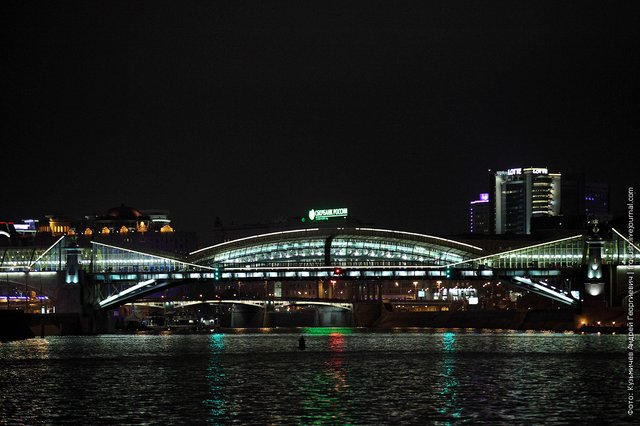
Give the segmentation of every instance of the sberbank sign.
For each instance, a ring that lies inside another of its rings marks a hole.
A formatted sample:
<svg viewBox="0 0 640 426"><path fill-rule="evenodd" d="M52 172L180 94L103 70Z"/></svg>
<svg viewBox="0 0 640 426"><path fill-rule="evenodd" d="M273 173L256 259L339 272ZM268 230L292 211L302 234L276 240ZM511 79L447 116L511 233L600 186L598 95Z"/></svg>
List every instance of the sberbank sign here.
<svg viewBox="0 0 640 426"><path fill-rule="evenodd" d="M309 220L313 221L317 221L328 220L331 218L346 217L348 214L348 208L335 208L331 209L313 209L309 210L308 215Z"/></svg>

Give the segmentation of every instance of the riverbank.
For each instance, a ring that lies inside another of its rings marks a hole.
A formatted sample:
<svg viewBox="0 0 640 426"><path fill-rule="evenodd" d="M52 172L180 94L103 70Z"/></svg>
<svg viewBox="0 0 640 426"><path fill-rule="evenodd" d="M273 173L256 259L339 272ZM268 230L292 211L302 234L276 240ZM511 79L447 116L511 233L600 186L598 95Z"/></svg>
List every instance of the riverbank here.
<svg viewBox="0 0 640 426"><path fill-rule="evenodd" d="M111 333L126 334L146 333L151 334L200 334L223 333L266 333L275 331L283 333L298 333L306 329L353 329L377 331L409 331L417 329L490 330L539 331L614 334L622 334L626 332L625 323L619 318L620 312L616 310L609 310L599 317L602 321L584 320L595 317L593 313L578 313L572 310L536 310L518 311L514 310L484 311L477 310L466 311L413 312L390 310L382 304L364 306L355 313L353 322L342 324L317 324L312 321L296 323L289 321L276 321L271 328L252 325L240 327L230 327L228 323L221 326L212 327L195 324L157 326L153 327L139 325L122 329L100 330L99 334ZM0 311L0 341L16 340L57 335L78 335L97 334L88 332L87 321L78 314L26 314L20 311Z"/></svg>
<svg viewBox="0 0 640 426"><path fill-rule="evenodd" d="M379 318L371 325L375 328L389 328L414 326L432 328L468 328L527 330L572 331L577 331L577 322L576 313L572 310L539 310L517 311L513 310L493 311L469 311L415 312L389 311L384 308Z"/></svg>
<svg viewBox="0 0 640 426"><path fill-rule="evenodd" d="M87 320L78 314L31 314L16 310L8 310L4 311L0 311L0 341L18 340L37 337L64 335L79 335L88 334Z"/></svg>
<svg viewBox="0 0 640 426"><path fill-rule="evenodd" d="M2 341L21 340L36 337L32 331L28 326L27 321L27 314L21 311L16 311L8 310L6 311L0 311L0 342Z"/></svg>

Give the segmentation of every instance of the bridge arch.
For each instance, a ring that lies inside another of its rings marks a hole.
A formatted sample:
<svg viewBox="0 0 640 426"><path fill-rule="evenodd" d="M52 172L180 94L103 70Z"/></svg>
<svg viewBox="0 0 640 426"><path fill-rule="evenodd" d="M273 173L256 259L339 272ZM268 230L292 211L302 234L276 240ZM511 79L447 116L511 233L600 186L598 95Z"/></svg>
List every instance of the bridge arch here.
<svg viewBox="0 0 640 426"><path fill-rule="evenodd" d="M346 266L354 265L381 266L441 266L473 259L482 255L482 248L468 244L444 238L408 232L369 228L344 228L322 229L315 228L263 234L222 243L201 249L190 253L191 262L212 267L299 267Z"/></svg>

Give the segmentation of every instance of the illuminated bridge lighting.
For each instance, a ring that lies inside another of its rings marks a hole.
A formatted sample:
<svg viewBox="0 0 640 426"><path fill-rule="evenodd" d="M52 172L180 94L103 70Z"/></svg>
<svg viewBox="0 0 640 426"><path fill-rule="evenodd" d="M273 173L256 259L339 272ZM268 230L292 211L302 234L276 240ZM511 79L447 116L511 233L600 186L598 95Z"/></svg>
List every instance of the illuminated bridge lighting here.
<svg viewBox="0 0 640 426"><path fill-rule="evenodd" d="M118 293L107 298L98 303L102 307L117 299L121 298L126 295L136 290L143 288L152 284L156 282L155 278L145 281L141 282Z"/></svg>
<svg viewBox="0 0 640 426"><path fill-rule="evenodd" d="M93 241L85 247L69 246L73 251L66 250L69 239L61 237L50 247L0 247L0 271L4 274L54 273L67 269L67 254L72 252L78 255L74 265L98 282L138 283L131 287L100 302L100 306L110 306L148 293L157 289L178 285L187 280L288 280L337 279L341 281L383 279L472 279L484 277L507 277L513 284L561 302L571 304L577 302L563 291L538 280L534 277L559 277L564 268L580 268L585 263L587 236L583 234L533 244L491 254L479 247L449 239L411 232L372 228L350 228L338 227L302 229L269 233L238 239L199 249L184 257L170 257ZM640 255L639 248L614 229L610 238L602 242L603 265L622 265Z"/></svg>
<svg viewBox="0 0 640 426"><path fill-rule="evenodd" d="M558 300L570 305L576 304L577 300L569 297L563 292L558 291L553 289L548 286L541 285L540 283L533 282L531 279L519 277L514 277L514 280L527 285L541 291Z"/></svg>
<svg viewBox="0 0 640 426"><path fill-rule="evenodd" d="M35 260L29 264L29 268L31 268L41 259L50 251L56 246L64 239L64 235L63 235L53 244L48 248Z"/></svg>

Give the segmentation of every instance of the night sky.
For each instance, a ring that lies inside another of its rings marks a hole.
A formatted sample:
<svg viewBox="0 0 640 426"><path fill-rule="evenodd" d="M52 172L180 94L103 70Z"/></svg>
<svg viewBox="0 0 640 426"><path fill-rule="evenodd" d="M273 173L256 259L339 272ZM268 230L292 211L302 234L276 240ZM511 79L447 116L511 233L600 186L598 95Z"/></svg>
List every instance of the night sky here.
<svg viewBox="0 0 640 426"><path fill-rule="evenodd" d="M627 186L638 187L640 8L640 2L528 1L336 1L179 1L73 2L3 2L0 6L2 57L2 132L0 221L55 213L74 218L120 205L169 210L179 230L208 230L218 215L225 225L262 222L302 215L310 208L348 207L353 216L381 227L438 234L451 234L468 230L468 202L485 190L486 170L533 166L564 172L584 171L590 179L611 183L613 210L623 212Z"/></svg>

